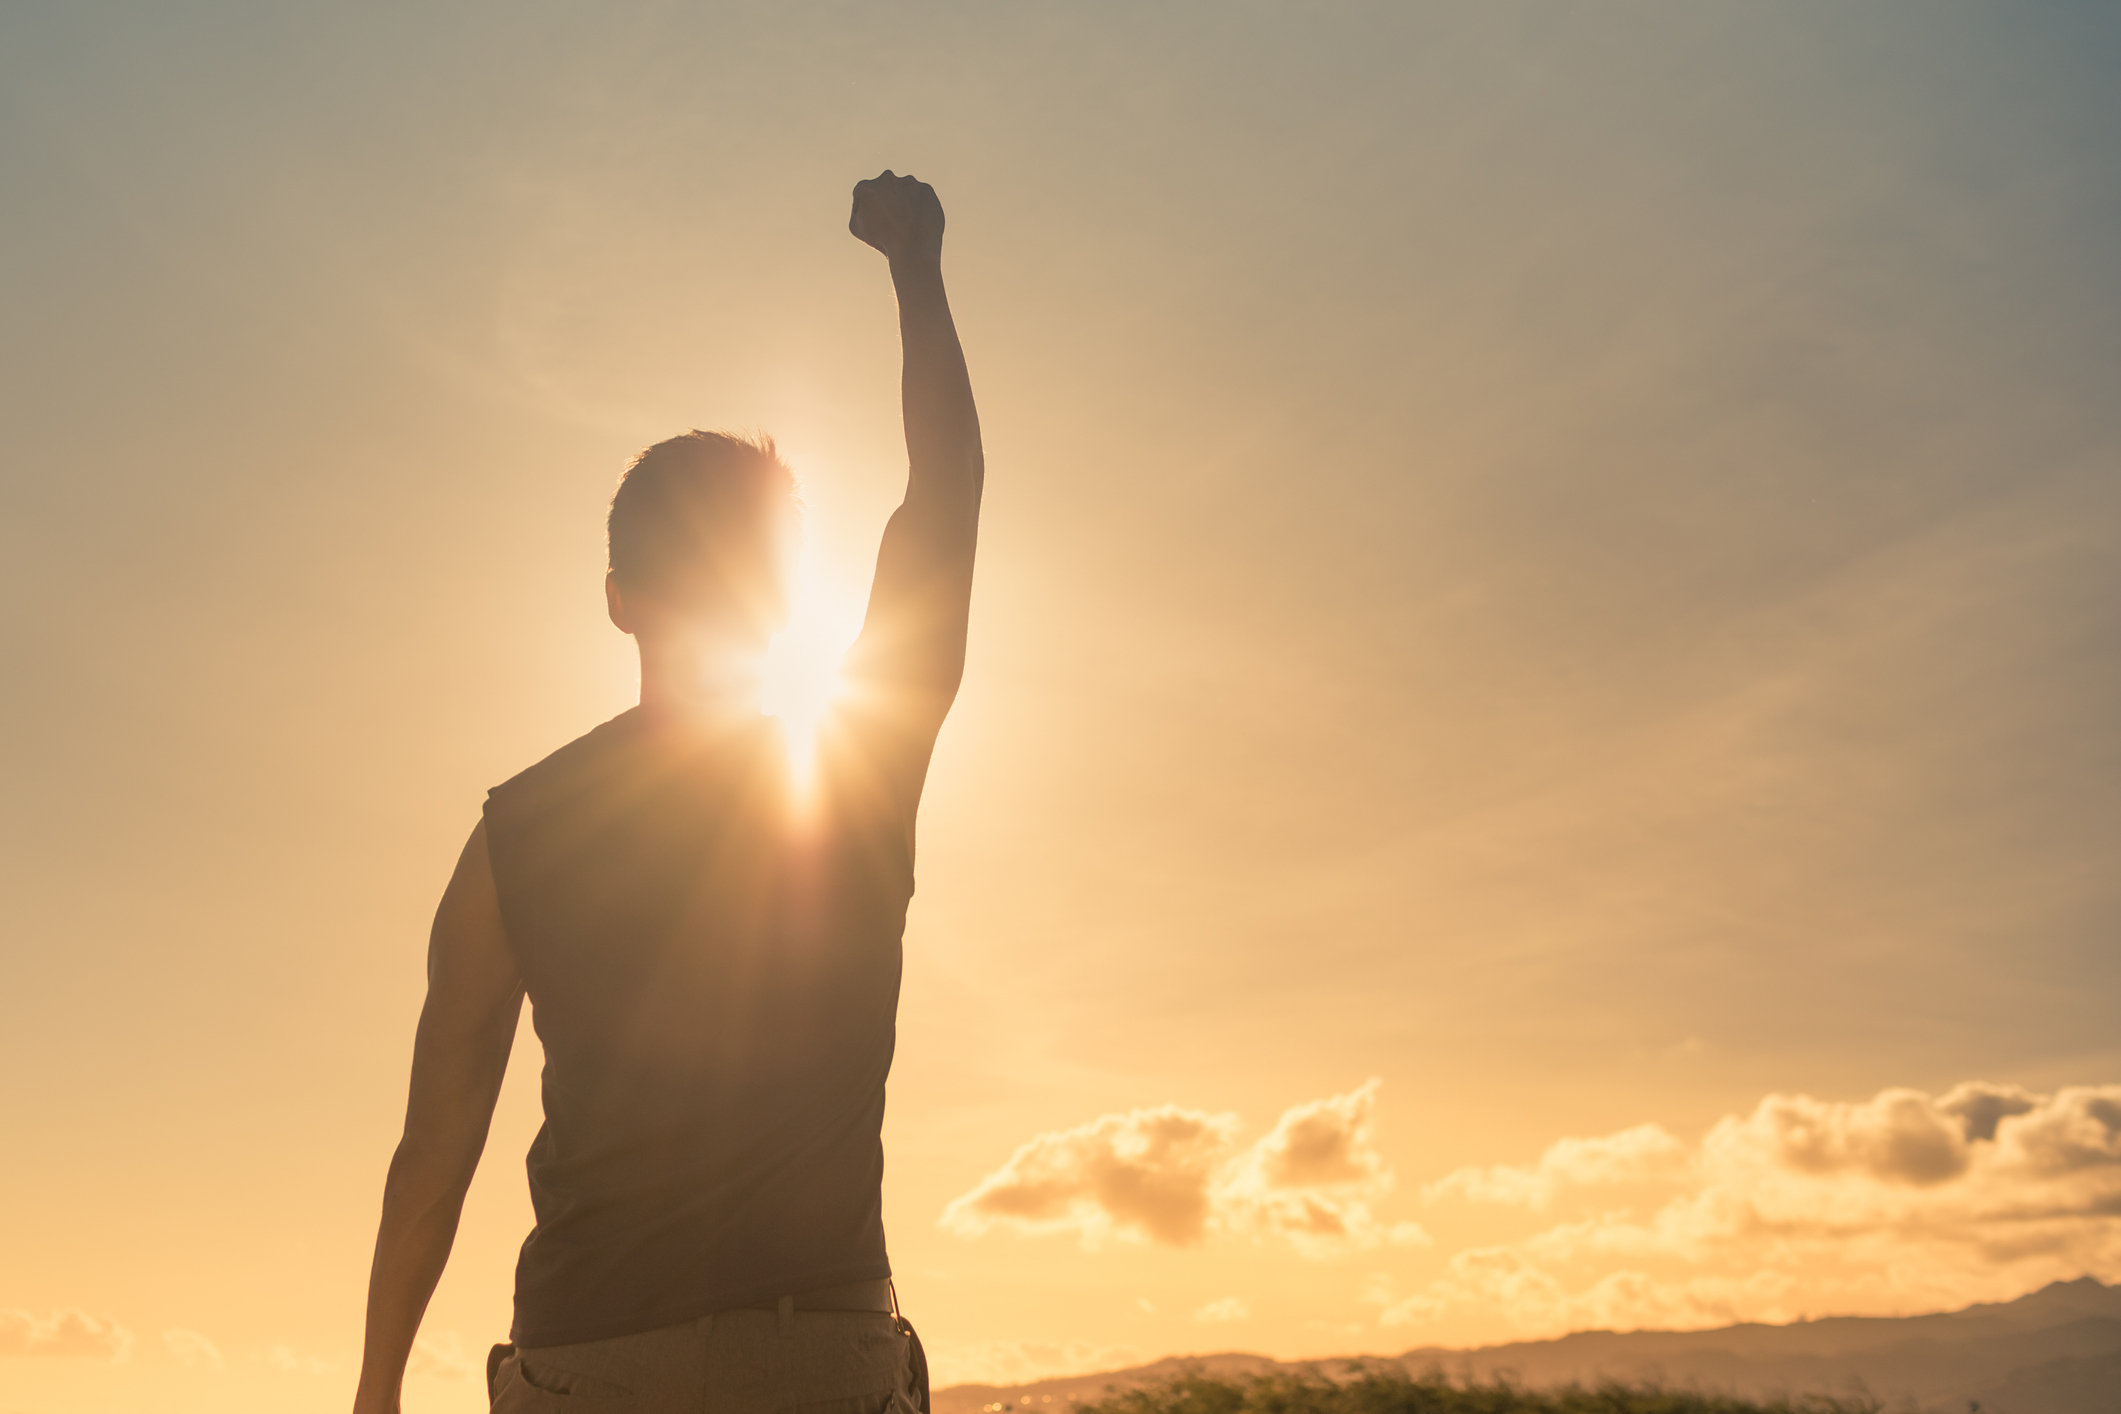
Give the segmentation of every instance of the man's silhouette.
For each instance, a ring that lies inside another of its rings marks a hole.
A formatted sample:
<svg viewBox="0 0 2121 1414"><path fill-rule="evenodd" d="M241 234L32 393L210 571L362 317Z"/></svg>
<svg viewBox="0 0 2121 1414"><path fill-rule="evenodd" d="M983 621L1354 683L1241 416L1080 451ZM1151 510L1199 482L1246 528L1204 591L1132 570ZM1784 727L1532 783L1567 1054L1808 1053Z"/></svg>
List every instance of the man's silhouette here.
<svg viewBox="0 0 2121 1414"><path fill-rule="evenodd" d="M527 1159L537 1223L520 1254L511 1347L498 1347L488 1373L496 1411L608 1408L869 1414L925 1401L925 1369L909 1327L896 1318L879 1210L885 1082L892 1057L905 911L913 889L914 818L934 740L961 680L983 463L977 415L939 269L944 214L930 186L888 172L856 186L850 230L888 257L900 311L909 489L883 535L867 618L844 667L848 691L820 732L814 781L793 783L777 724L757 714L757 661L785 614L795 486L770 444L698 431L651 447L628 470L610 509L609 615L640 647L641 703L491 791L434 921L404 1136L391 1163L371 1280L357 1414L393 1412L420 1318L442 1270L485 1137L526 992L545 1051L544 1124Z"/></svg>

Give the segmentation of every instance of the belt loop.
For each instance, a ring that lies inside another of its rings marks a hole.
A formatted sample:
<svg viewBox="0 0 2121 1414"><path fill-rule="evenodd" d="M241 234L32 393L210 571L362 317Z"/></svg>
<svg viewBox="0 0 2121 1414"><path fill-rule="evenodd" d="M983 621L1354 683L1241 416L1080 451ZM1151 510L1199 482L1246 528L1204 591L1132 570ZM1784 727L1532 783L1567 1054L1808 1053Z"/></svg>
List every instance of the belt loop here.
<svg viewBox="0 0 2121 1414"><path fill-rule="evenodd" d="M777 1309L779 1337L784 1340L792 1339L795 1299L793 1295L784 1295L778 1298Z"/></svg>

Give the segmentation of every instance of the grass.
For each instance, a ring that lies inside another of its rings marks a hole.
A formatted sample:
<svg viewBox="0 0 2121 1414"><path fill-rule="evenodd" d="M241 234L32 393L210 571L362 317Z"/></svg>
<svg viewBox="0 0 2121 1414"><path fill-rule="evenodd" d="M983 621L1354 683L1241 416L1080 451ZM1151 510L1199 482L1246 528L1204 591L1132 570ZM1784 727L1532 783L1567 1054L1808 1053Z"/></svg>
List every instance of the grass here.
<svg viewBox="0 0 2121 1414"><path fill-rule="evenodd" d="M1689 1390L1615 1384L1527 1390L1504 1382L1476 1383L1456 1381L1439 1371L1417 1376L1395 1365L1360 1365L1338 1381L1313 1374L1281 1373L1227 1378L1194 1372L1148 1387L1112 1392L1101 1399L1076 1405L1081 1414L1881 1414L1882 1402L1865 1396L1806 1395L1760 1401Z"/></svg>

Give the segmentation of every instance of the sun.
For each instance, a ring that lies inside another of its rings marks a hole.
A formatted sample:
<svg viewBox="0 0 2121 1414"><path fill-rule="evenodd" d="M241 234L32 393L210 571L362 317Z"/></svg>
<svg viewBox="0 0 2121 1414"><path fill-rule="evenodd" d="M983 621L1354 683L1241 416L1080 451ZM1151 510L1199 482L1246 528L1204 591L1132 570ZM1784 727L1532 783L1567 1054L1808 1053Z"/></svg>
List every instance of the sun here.
<svg viewBox="0 0 2121 1414"><path fill-rule="evenodd" d="M764 662L760 691L761 711L781 721L792 775L798 784L807 785L814 769L816 738L828 712L844 690L840 664L860 629L861 605L858 590L835 575L805 535L787 626L773 639Z"/></svg>

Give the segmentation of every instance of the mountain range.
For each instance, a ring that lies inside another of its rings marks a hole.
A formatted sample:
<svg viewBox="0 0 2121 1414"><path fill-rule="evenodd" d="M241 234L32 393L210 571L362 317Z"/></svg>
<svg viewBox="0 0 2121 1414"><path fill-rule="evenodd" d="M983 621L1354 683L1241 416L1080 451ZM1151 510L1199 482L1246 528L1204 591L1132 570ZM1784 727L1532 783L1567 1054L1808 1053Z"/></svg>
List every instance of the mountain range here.
<svg viewBox="0 0 2121 1414"><path fill-rule="evenodd" d="M1700 1331L1579 1332L1555 1339L1463 1349L1421 1347L1390 1356L1359 1357L1371 1364L1399 1364L1417 1373L1438 1369L1462 1379L1545 1386L1613 1380L1693 1388L1757 1398L1813 1392L1843 1394L1861 1390L1886 1400L1889 1409L1941 1414L2040 1414L2121 1414L2121 1289L2088 1277L2048 1286L2012 1301L1909 1317L1831 1317L1783 1325L1743 1324ZM1285 1363L1253 1354L1225 1353L1171 1358L1128 1369L1007 1386L961 1385L934 1392L934 1414L1008 1414L1040 1405L1093 1401L1108 1390L1143 1386L1194 1370L1225 1376L1301 1371L1331 1377L1344 1374L1358 1357Z"/></svg>

